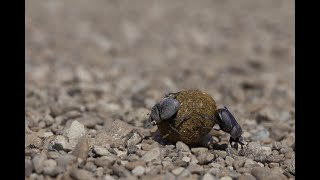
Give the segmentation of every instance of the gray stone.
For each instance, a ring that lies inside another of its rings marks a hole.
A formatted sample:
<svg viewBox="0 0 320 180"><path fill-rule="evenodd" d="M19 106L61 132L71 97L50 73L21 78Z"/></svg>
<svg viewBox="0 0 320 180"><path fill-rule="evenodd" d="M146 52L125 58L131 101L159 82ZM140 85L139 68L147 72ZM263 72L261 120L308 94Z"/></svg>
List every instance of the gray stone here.
<svg viewBox="0 0 320 180"><path fill-rule="evenodd" d="M135 167L140 166L144 167L146 163L144 162L146 161L138 160L137 161L129 162L125 164L125 167L129 170L133 170Z"/></svg>
<svg viewBox="0 0 320 180"><path fill-rule="evenodd" d="M231 180L233 179L229 176L224 176L219 179L221 180Z"/></svg>
<svg viewBox="0 0 320 180"><path fill-rule="evenodd" d="M25 147L32 146L36 147L37 148L41 147L43 144L42 140L40 140L42 139L33 134L26 134L25 137Z"/></svg>
<svg viewBox="0 0 320 180"><path fill-rule="evenodd" d="M116 180L114 177L108 174L107 173L104 177L103 175L103 180Z"/></svg>
<svg viewBox="0 0 320 180"><path fill-rule="evenodd" d="M228 156L226 156L225 161L226 164L230 166L233 164L234 160L232 157Z"/></svg>
<svg viewBox="0 0 320 180"><path fill-rule="evenodd" d="M246 159L245 163L244 164L245 169L246 168L250 168L255 167L257 166L255 161L254 161L251 159Z"/></svg>
<svg viewBox="0 0 320 180"><path fill-rule="evenodd" d="M267 167L255 167L251 170L251 174L258 179L267 180L271 179L276 180L286 180L287 178L287 177L278 171L277 170L273 170Z"/></svg>
<svg viewBox="0 0 320 180"><path fill-rule="evenodd" d="M104 173L104 169L101 167L99 167L97 168L95 173L98 178L101 178L102 177Z"/></svg>
<svg viewBox="0 0 320 180"><path fill-rule="evenodd" d="M184 143L180 141L179 140L176 144L176 149L183 152L190 152L190 148Z"/></svg>
<svg viewBox="0 0 320 180"><path fill-rule="evenodd" d="M102 146L94 145L93 148L93 150L95 153L96 154L99 156L106 156L110 154L111 153L107 150L108 149Z"/></svg>
<svg viewBox="0 0 320 180"><path fill-rule="evenodd" d="M136 166L132 171L132 174L136 176L140 176L144 174L145 168L144 167L139 165L140 166Z"/></svg>
<svg viewBox="0 0 320 180"><path fill-rule="evenodd" d="M55 160L49 159L47 160L45 160L43 164L44 165L43 172L45 175L54 176L58 173L56 170L57 164Z"/></svg>
<svg viewBox="0 0 320 180"><path fill-rule="evenodd" d="M25 158L25 176L27 177L32 173L33 169L33 165L30 159L29 158Z"/></svg>
<svg viewBox="0 0 320 180"><path fill-rule="evenodd" d="M33 166L35 170L35 172L39 174L43 171L44 163L44 162L47 158L47 156L45 152L43 152L39 155L34 156L32 160Z"/></svg>
<svg viewBox="0 0 320 180"><path fill-rule="evenodd" d="M58 135L54 138L53 143L54 143L52 147L53 148L59 151L62 150L67 152L72 150L71 146L70 146L68 141L66 137L61 135Z"/></svg>
<svg viewBox="0 0 320 180"><path fill-rule="evenodd" d="M269 155L268 157L267 155L266 162L268 163L273 162L280 163L284 161L284 157L280 155Z"/></svg>
<svg viewBox="0 0 320 180"><path fill-rule="evenodd" d="M93 128L96 126L94 125L100 124L100 126L103 122L103 119L96 115L91 115L91 114L89 115L84 115L81 117L76 119L79 123L83 124L85 127L89 128Z"/></svg>
<svg viewBox="0 0 320 180"><path fill-rule="evenodd" d="M65 169L66 169L68 165L70 165L74 163L76 163L77 158L74 155L70 154L65 154L56 159L57 165Z"/></svg>
<svg viewBox="0 0 320 180"><path fill-rule="evenodd" d="M227 152L225 151L218 150L214 150L214 154L215 154L220 157L225 158L227 154Z"/></svg>
<svg viewBox="0 0 320 180"><path fill-rule="evenodd" d="M160 148L158 147L156 148L154 148L146 153L147 154L143 155L141 159L145 161L146 162L152 161L152 160L160 158Z"/></svg>
<svg viewBox="0 0 320 180"><path fill-rule="evenodd" d="M210 173L206 173L202 178L201 180L215 180L218 178L216 178L211 174Z"/></svg>
<svg viewBox="0 0 320 180"><path fill-rule="evenodd" d="M87 161L84 167L84 169L85 169L93 173L96 172L97 168L97 167L93 162L89 161L88 163ZM100 167L98 168L102 168L102 169L104 168Z"/></svg>
<svg viewBox="0 0 320 180"><path fill-rule="evenodd" d="M179 167L174 169L171 171L174 175L178 176L176 175L178 175L182 173L182 172L186 169L182 167Z"/></svg>
<svg viewBox="0 0 320 180"><path fill-rule="evenodd" d="M208 148L200 147L196 147L198 148L191 148L191 152L196 156L199 154L201 154L207 152L208 152Z"/></svg>
<svg viewBox="0 0 320 180"><path fill-rule="evenodd" d="M83 135L85 136L80 137L80 139L79 139L77 144L72 152L72 154L78 158L78 161L79 159L82 163L82 161L86 161L87 157L88 157L88 153L90 149L88 140L87 136Z"/></svg>
<svg viewBox="0 0 320 180"><path fill-rule="evenodd" d="M55 151L51 151L47 152L47 158L50 159L56 159L60 157L60 153Z"/></svg>
<svg viewBox="0 0 320 180"><path fill-rule="evenodd" d="M259 142L249 142L248 145L239 151L239 155L244 156L248 158L250 158L256 161L264 163L266 160L268 155L264 153L264 149L263 151L262 147ZM271 155L271 152L268 152L268 154L270 153Z"/></svg>
<svg viewBox="0 0 320 180"><path fill-rule="evenodd" d="M247 173L240 175L238 178L238 180L257 180L255 177L248 173Z"/></svg>
<svg viewBox="0 0 320 180"><path fill-rule="evenodd" d="M187 170L191 172L192 173L198 173L203 171L204 170L203 167L197 164L190 164L187 168Z"/></svg>
<svg viewBox="0 0 320 180"><path fill-rule="evenodd" d="M172 163L173 162L175 166L181 167L185 167L189 164L188 163L184 161L180 158L178 157L176 157L172 159Z"/></svg>
<svg viewBox="0 0 320 180"><path fill-rule="evenodd" d="M130 171L129 171L122 166L120 166L116 164L114 165L113 165L111 169L112 169L114 174L120 177L126 177L126 178L131 176L131 175Z"/></svg>
<svg viewBox="0 0 320 180"><path fill-rule="evenodd" d="M215 157L214 154L213 154L209 152L204 152L206 153L202 153L197 156L197 160L199 161L198 164L203 165L209 164Z"/></svg>
<svg viewBox="0 0 320 180"><path fill-rule="evenodd" d="M97 165L99 167L109 168L113 165L116 160L116 158L107 156L101 156L103 157L99 157L94 160L95 165Z"/></svg>
<svg viewBox="0 0 320 180"><path fill-rule="evenodd" d="M127 146L135 145L141 142L142 140L141 136L136 132L134 133L133 134L130 138L129 138L127 142Z"/></svg>
<svg viewBox="0 0 320 180"><path fill-rule="evenodd" d="M244 164L246 160L246 158L242 157L238 157L234 160L233 165L233 167L237 170L242 167L243 167Z"/></svg>
<svg viewBox="0 0 320 180"><path fill-rule="evenodd" d="M289 164L288 168L290 173L295 174L295 157L294 157Z"/></svg>
<svg viewBox="0 0 320 180"><path fill-rule="evenodd" d="M79 169L75 168L77 169L72 170L70 174L71 177L76 180L90 180L95 179L92 173L91 172L84 169Z"/></svg>
<svg viewBox="0 0 320 180"><path fill-rule="evenodd" d="M76 120L72 122L70 127L68 131L67 132L67 136L69 140L69 145L70 145L72 149L77 145L79 140L80 140L80 138L86 134L86 130L83 124L80 123Z"/></svg>
<svg viewBox="0 0 320 180"><path fill-rule="evenodd" d="M98 132L95 138L95 145L99 145L102 146L106 144L110 144L112 148L113 147L119 147L120 145L124 146L126 141L125 138L133 131L133 127L127 123L120 120L114 120L111 125L105 129L102 130Z"/></svg>
<svg viewBox="0 0 320 180"><path fill-rule="evenodd" d="M182 158L182 161L184 161L188 163L191 161L191 158L186 156Z"/></svg>
<svg viewBox="0 0 320 180"><path fill-rule="evenodd" d="M251 139L253 141L260 141L264 140L269 137L270 134L268 130L266 129L261 129L252 134Z"/></svg>

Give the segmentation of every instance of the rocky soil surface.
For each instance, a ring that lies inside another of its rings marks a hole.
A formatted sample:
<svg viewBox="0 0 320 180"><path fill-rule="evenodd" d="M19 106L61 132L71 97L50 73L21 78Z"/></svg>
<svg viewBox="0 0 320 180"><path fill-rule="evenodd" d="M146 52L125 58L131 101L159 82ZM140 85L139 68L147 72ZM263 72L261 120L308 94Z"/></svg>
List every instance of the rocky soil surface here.
<svg viewBox="0 0 320 180"><path fill-rule="evenodd" d="M25 143L25 179L35 180L50 179L101 179L105 180L126 179L210 180L219 179L223 180L236 179L242 180L267 179L295 179L295 132L294 35L294 1L284 0L259 1L253 0L231 1L222 0L184 1L153 1L148 0L136 1L80 1L49 1L31 0L26 2L26 16ZM164 96L165 92L174 92L187 89L199 89L211 95L217 103L218 109L226 105L237 119L243 130L243 136L248 143L241 149L236 150L228 144L229 134L213 130L196 147L190 147L181 142L173 144L162 139L155 126L150 128L146 123L151 107Z"/></svg>

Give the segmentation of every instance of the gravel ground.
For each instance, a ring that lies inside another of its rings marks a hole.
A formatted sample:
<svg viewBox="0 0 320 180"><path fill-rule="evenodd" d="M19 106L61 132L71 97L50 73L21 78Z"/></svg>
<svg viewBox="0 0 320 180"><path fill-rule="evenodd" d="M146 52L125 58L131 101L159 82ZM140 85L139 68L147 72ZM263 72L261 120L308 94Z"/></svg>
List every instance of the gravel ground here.
<svg viewBox="0 0 320 180"><path fill-rule="evenodd" d="M106 180L123 179L184 179L188 180L237 179L295 179L295 146L294 21L294 0L279 0L259 1L253 0L231 1L212 0L198 1L156 1L144 0L139 2L110 0L106 1L49 1L31 0L26 3L26 26L25 153L25 179L102 179ZM155 127L148 127L146 123L151 107L167 93L196 88L206 92L214 98L219 109L226 105L237 119L243 130L243 137L249 143L237 151L228 144L229 134L213 130L196 147L190 147L181 142L172 144L163 140Z"/></svg>

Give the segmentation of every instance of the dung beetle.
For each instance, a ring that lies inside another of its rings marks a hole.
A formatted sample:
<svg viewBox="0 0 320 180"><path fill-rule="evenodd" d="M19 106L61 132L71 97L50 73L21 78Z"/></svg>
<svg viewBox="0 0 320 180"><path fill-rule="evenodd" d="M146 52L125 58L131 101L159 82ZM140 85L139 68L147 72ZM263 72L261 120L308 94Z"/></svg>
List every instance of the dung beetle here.
<svg viewBox="0 0 320 180"><path fill-rule="evenodd" d="M215 114L215 119L216 119L220 129L214 129L217 130L221 130L230 134L230 138L229 141L232 146L232 144L233 142L241 144L241 148L245 143L244 139L243 141L242 133L242 129L240 125L239 125L234 117L227 108L227 107L224 106L224 108L217 109L216 113Z"/></svg>
<svg viewBox="0 0 320 180"><path fill-rule="evenodd" d="M219 109L217 109L215 101L209 94L196 90L187 90L174 93L165 94L164 98L162 99L151 108L151 111L148 122L158 126L158 129L164 138L174 143L178 141L181 141L189 145L196 145L201 139L203 137L209 133L215 124L218 124L220 129L214 129L217 130L221 130L230 134L230 141L231 147L233 142L236 142L236 149L239 142L241 146L245 143L242 137L242 129L228 109L226 107Z"/></svg>

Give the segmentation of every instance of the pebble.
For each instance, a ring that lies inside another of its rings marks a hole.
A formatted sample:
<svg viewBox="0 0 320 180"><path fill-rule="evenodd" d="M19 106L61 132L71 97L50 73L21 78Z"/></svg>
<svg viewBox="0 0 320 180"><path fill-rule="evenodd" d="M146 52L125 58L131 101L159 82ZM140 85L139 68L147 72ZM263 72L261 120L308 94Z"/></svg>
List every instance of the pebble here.
<svg viewBox="0 0 320 180"><path fill-rule="evenodd" d="M110 153L106 148L102 146L94 145L93 147L93 151L94 151L96 155L101 156L106 156L110 154Z"/></svg>
<svg viewBox="0 0 320 180"><path fill-rule="evenodd" d="M198 164L203 165L209 164L215 157L214 154L207 152L206 153L202 153L197 156L197 160L199 161Z"/></svg>
<svg viewBox="0 0 320 180"><path fill-rule="evenodd" d="M33 166L35 170L35 172L39 174L43 171L44 163L44 162L47 158L47 156L45 152L44 151L39 155L34 156L32 160Z"/></svg>
<svg viewBox="0 0 320 180"><path fill-rule="evenodd" d="M110 144L112 148L117 148L121 145L123 146L125 145L125 141L124 138L130 134L133 130L133 126L132 126L125 122L117 119L111 123L111 125L104 129L100 130L97 134L95 138L95 145L98 145L103 146L106 144Z"/></svg>
<svg viewBox="0 0 320 180"><path fill-rule="evenodd" d="M111 169L112 169L114 174L120 177L124 177L126 178L131 176L131 175L130 171L123 167L124 166L120 166L116 164L112 166Z"/></svg>
<svg viewBox="0 0 320 180"><path fill-rule="evenodd" d="M33 170L33 166L32 162L29 158L25 158L25 176L29 176L32 172Z"/></svg>
<svg viewBox="0 0 320 180"><path fill-rule="evenodd" d="M125 164L125 166L128 170L132 170L138 166L140 166L144 167L146 165L145 161L140 160L136 160L138 161L129 162Z"/></svg>
<svg viewBox="0 0 320 180"><path fill-rule="evenodd" d="M84 115L81 117L76 119L79 123L83 124L86 128L93 128L96 126L94 125L101 124L103 123L103 119L97 116L98 115L94 115L88 114L90 115Z"/></svg>
<svg viewBox="0 0 320 180"><path fill-rule="evenodd" d="M195 157L192 153L190 156L191 157L191 161L190 164L197 164L199 162L196 157L196 155Z"/></svg>
<svg viewBox="0 0 320 180"><path fill-rule="evenodd" d="M205 169L203 167L197 164L190 164L187 168L187 170L191 172L192 173L198 173L203 171Z"/></svg>
<svg viewBox="0 0 320 180"><path fill-rule="evenodd" d="M101 156L103 157L99 157L94 160L95 165L97 165L99 167L109 168L113 165L116 160L116 158L107 156Z"/></svg>
<svg viewBox="0 0 320 180"><path fill-rule="evenodd" d="M85 136L83 136L79 139L77 144L72 152L72 154L80 159L80 161L85 161L87 159L89 150L90 150L90 148L87 136L83 135Z"/></svg>
<svg viewBox="0 0 320 180"><path fill-rule="evenodd" d="M251 139L253 141L260 141L264 140L269 137L270 134L268 130L266 129L261 129L252 134Z"/></svg>
<svg viewBox="0 0 320 180"><path fill-rule="evenodd" d="M180 158L179 157L175 157L172 159L172 163L173 162L175 166L181 167L185 167L189 164L188 163L184 161Z"/></svg>
<svg viewBox="0 0 320 180"><path fill-rule="evenodd" d="M84 167L84 169L85 169L93 173L96 172L97 168L97 167L93 162L89 161L87 161ZM101 168L100 166L99 168Z"/></svg>
<svg viewBox="0 0 320 180"><path fill-rule="evenodd" d="M174 169L171 171L174 175L178 176L176 175L178 175L182 173L182 172L186 169L182 167L179 167Z"/></svg>
<svg viewBox="0 0 320 180"><path fill-rule="evenodd" d="M237 170L242 167L243 167L246 160L247 159L243 157L239 157L235 159L233 163L233 167Z"/></svg>
<svg viewBox="0 0 320 180"><path fill-rule="evenodd" d="M201 179L202 180L213 180L218 179L216 178L212 175L210 173L206 173Z"/></svg>
<svg viewBox="0 0 320 180"><path fill-rule="evenodd" d="M149 162L155 159L161 158L160 157L160 151L159 147L155 148L154 148L149 151L144 155L143 155L141 159L145 161L145 162Z"/></svg>
<svg viewBox="0 0 320 180"><path fill-rule="evenodd" d="M104 177L103 175L103 180L116 180L114 177L108 174L107 173Z"/></svg>
<svg viewBox="0 0 320 180"><path fill-rule="evenodd" d="M290 135L285 138L286 139L281 140L281 143L286 146L291 147L292 147L295 142L295 138L291 135Z"/></svg>
<svg viewBox="0 0 320 180"><path fill-rule="evenodd" d="M95 173L97 177L101 178L102 177L104 173L104 169L101 167L99 167L97 168ZM91 172L93 173L92 170Z"/></svg>
<svg viewBox="0 0 320 180"><path fill-rule="evenodd" d="M292 172L290 173L295 174L295 158L293 158L289 164L288 168L289 170L289 172Z"/></svg>
<svg viewBox="0 0 320 180"><path fill-rule="evenodd" d="M86 131L86 130L83 124L80 123L76 120L74 120L71 124L71 125L68 131L67 132L67 136L69 140L69 145L70 145L72 149L76 146L81 137L85 135Z"/></svg>
<svg viewBox="0 0 320 180"><path fill-rule="evenodd" d="M243 173L245 174L240 175L237 180L257 180L255 177L248 173Z"/></svg>
<svg viewBox="0 0 320 180"><path fill-rule="evenodd" d="M226 164L230 166L231 165L233 164L234 160L232 157L228 156L226 156L225 161Z"/></svg>
<svg viewBox="0 0 320 180"><path fill-rule="evenodd" d="M133 133L133 135L129 138L127 142L127 146L135 145L141 142L142 140L141 136L137 133L135 133L137 132Z"/></svg>
<svg viewBox="0 0 320 180"><path fill-rule="evenodd" d="M224 176L219 179L220 180L231 180L233 179L229 176Z"/></svg>
<svg viewBox="0 0 320 180"><path fill-rule="evenodd" d="M286 176L279 172L275 170L273 170L267 167L255 167L251 170L251 174L258 179L266 179L281 180L285 180L287 179Z"/></svg>
<svg viewBox="0 0 320 180"><path fill-rule="evenodd" d="M53 143L54 143L52 147L53 148L59 151L62 150L68 152L72 150L71 146L70 146L66 137L61 135L57 135L54 140Z"/></svg>
<svg viewBox="0 0 320 180"><path fill-rule="evenodd" d="M179 140L176 144L176 149L183 152L190 152L190 148L184 143L180 141Z"/></svg>
<svg viewBox="0 0 320 180"><path fill-rule="evenodd" d="M67 166L72 164L76 162L77 158L74 155L70 154L65 154L56 159L57 165L64 168L67 168Z"/></svg>
<svg viewBox="0 0 320 180"><path fill-rule="evenodd" d="M271 147L263 146L261 148L261 153L268 155L271 155L272 153L272 148Z"/></svg>
<svg viewBox="0 0 320 180"><path fill-rule="evenodd" d="M279 167L279 163L276 163L272 162L268 164L269 169L270 168Z"/></svg>
<svg viewBox="0 0 320 180"><path fill-rule="evenodd" d="M26 134L25 137L25 147L31 146L31 145L35 147L36 148L38 148L42 146L43 144L42 140L40 140L42 139L33 134Z"/></svg>
<svg viewBox="0 0 320 180"><path fill-rule="evenodd" d="M268 163L273 162L280 163L284 161L284 157L280 155L269 155L271 156L267 156L266 161Z"/></svg>
<svg viewBox="0 0 320 180"><path fill-rule="evenodd" d="M256 162L251 159L246 159L244 164L243 167L247 168L251 168L256 166Z"/></svg>
<svg viewBox="0 0 320 180"><path fill-rule="evenodd" d="M216 155L225 159L227 154L227 152L225 151L218 150L214 150L214 154L216 154Z"/></svg>
<svg viewBox="0 0 320 180"><path fill-rule="evenodd" d="M163 167L167 167L170 163L171 165L171 160L163 160L161 163Z"/></svg>
<svg viewBox="0 0 320 180"><path fill-rule="evenodd" d="M43 168L43 172L45 175L54 176L59 172L55 171L56 169L57 164L56 161L55 161L51 159L47 159L49 160L45 160L43 164L44 166Z"/></svg>
<svg viewBox="0 0 320 180"><path fill-rule="evenodd" d="M182 158L182 161L188 162L187 163L191 161L191 158L190 157L186 157L186 156Z"/></svg>
<svg viewBox="0 0 320 180"><path fill-rule="evenodd" d="M129 145L131 146L127 146L128 154L133 154L138 150L139 150L138 146L134 145Z"/></svg>
<svg viewBox="0 0 320 180"><path fill-rule="evenodd" d="M95 179L92 173L91 172L84 169L75 169L71 171L70 175L73 179L78 180L90 180Z"/></svg>
<svg viewBox="0 0 320 180"><path fill-rule="evenodd" d="M50 159L56 159L60 157L60 153L55 151L51 151L47 152L47 158Z"/></svg>
<svg viewBox="0 0 320 180"><path fill-rule="evenodd" d="M198 148L191 148L191 152L195 155L197 156L199 154L203 153L208 152L208 148L200 147L196 147Z"/></svg>
<svg viewBox="0 0 320 180"><path fill-rule="evenodd" d="M145 168L142 166L139 165L137 166L132 170L132 174L136 176L140 176L144 174Z"/></svg>

